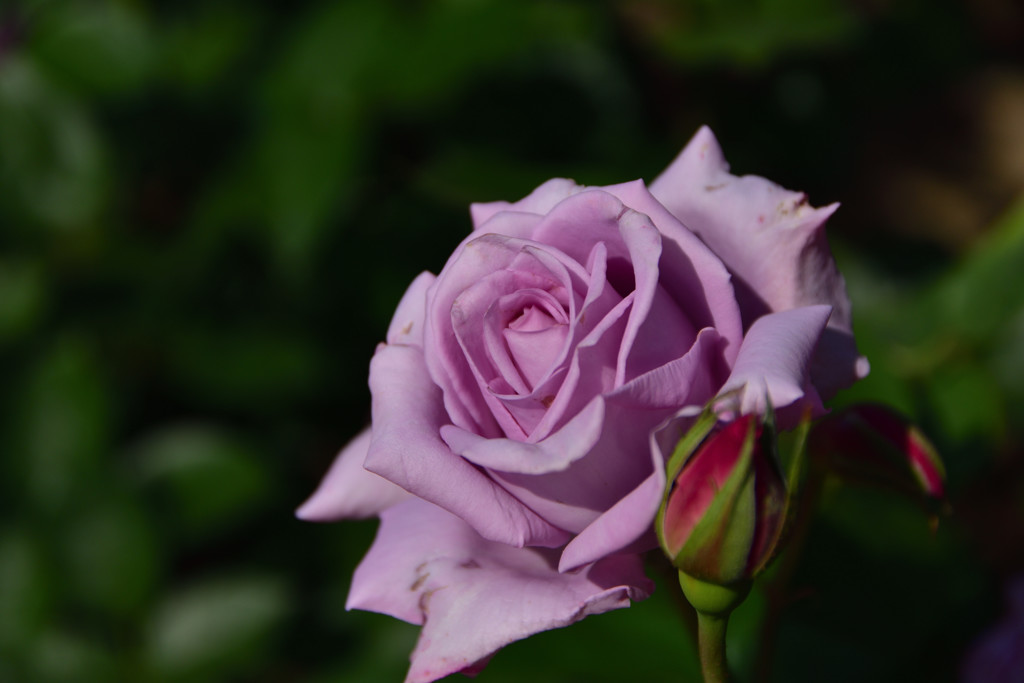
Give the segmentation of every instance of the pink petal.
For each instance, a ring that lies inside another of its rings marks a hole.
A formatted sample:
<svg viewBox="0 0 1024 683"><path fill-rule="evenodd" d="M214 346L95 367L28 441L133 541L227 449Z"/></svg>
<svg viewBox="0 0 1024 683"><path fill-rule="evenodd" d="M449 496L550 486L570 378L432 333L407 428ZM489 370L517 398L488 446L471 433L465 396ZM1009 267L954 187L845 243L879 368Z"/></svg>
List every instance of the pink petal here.
<svg viewBox="0 0 1024 683"><path fill-rule="evenodd" d="M566 546L559 560L559 572L566 572L632 547L637 541L649 535L650 539L646 547L636 548L637 552L647 550L657 545L651 529L666 482L664 466L659 454L653 452L650 473L641 483L588 525Z"/></svg>
<svg viewBox="0 0 1024 683"><path fill-rule="evenodd" d="M445 391L446 404L464 395L467 402L481 403L506 436L524 440L531 425L520 424L498 395L533 385L560 370L570 351L566 336L545 356L547 363L537 370L538 376L523 378L526 368L517 366L502 332L512 314L503 315L499 309L516 302L525 303L523 296L544 307L561 322L574 326L577 301L587 291L586 270L563 254L528 241L489 233L475 238L456 260L448 264L439 279L433 304L440 311L447 308L450 312L446 328L440 321L430 338L438 340L429 349L447 349L445 357L428 356ZM448 341L454 335L459 351L452 351ZM498 435L472 429L481 434Z"/></svg>
<svg viewBox="0 0 1024 683"><path fill-rule="evenodd" d="M422 272L409 286L399 303L393 316L387 332L386 339L388 344L403 344L423 347L424 324L426 315L426 292L436 279L434 275L428 272Z"/></svg>
<svg viewBox="0 0 1024 683"><path fill-rule="evenodd" d="M838 204L816 209L807 204L805 194L787 190L761 177L731 175L717 140L708 128L703 126L663 174L651 184L651 193L718 255L738 279L737 291L747 324L764 313L820 304L832 306L831 333L823 338L820 354L829 358L814 372L815 385L828 396L867 373L866 363L857 353L851 337L850 305L843 280L836 267L824 233L824 224Z"/></svg>
<svg viewBox="0 0 1024 683"><path fill-rule="evenodd" d="M715 330L705 330L687 355L651 372L605 396L593 400L561 429L535 445L504 439L484 439L453 427L443 427L442 436L453 449L475 464L485 468L523 503L553 524L573 532L581 532L639 486L651 473L648 439L651 431L666 417L687 405L704 405L723 380L725 364L721 356L724 344ZM586 557L599 557L627 546L648 527L653 518L616 521L618 514L629 514L619 509L603 524L617 524L622 531L597 553Z"/></svg>
<svg viewBox="0 0 1024 683"><path fill-rule="evenodd" d="M363 518L375 516L388 507L409 497L408 492L385 479L364 469L363 465L371 439L370 429L366 429L342 449L313 495L296 511L296 517L308 521L332 521L344 518Z"/></svg>
<svg viewBox="0 0 1024 683"><path fill-rule="evenodd" d="M449 423L440 391L428 375L421 351L415 347L381 344L371 362L370 377L373 435L365 463L367 469L380 475L418 496L439 505L464 519L486 538L518 546L529 544L551 547L560 545L568 539L567 533L543 520L465 460L452 452L439 436L441 427Z"/></svg>
<svg viewBox="0 0 1024 683"><path fill-rule="evenodd" d="M470 209L474 230L482 230L495 231L489 226L485 229L483 225L498 213L509 211L545 215L558 203L572 194L579 192L584 189L571 180L558 178L547 181L537 188L529 195L523 199L513 203L502 201L471 204ZM511 234L501 230L497 230L502 234Z"/></svg>
<svg viewBox="0 0 1024 683"><path fill-rule="evenodd" d="M730 275L719 256L714 253L649 191L641 180L606 187L601 189L619 198L626 206L649 217L663 236L659 266L659 281L689 319L694 328L715 327L727 342L726 354L729 361L734 360L743 335L743 327Z"/></svg>
<svg viewBox="0 0 1024 683"><path fill-rule="evenodd" d="M595 519L566 546L560 561L560 571L566 571L608 555L641 545L648 536L649 547L655 543L650 531L665 486L664 458L654 437L665 430L665 422L649 430L645 446L652 460L648 476L635 488ZM618 391L612 400L621 401L628 395L627 403L654 406L676 406L675 412L697 412L713 395L725 366L723 355L725 343L715 330L707 329L701 333L693 353L635 380ZM680 387L686 387L686 395L682 399L678 393Z"/></svg>
<svg viewBox="0 0 1024 683"><path fill-rule="evenodd" d="M690 322L664 293L659 284L658 262L661 255L661 235L645 215L626 209L619 218L619 229L629 253L629 261L633 266L634 286L634 300L616 363L616 385L620 386L630 379L682 355L690 348L695 337L695 330ZM658 316L658 320L651 320L652 314ZM645 329L648 333L640 336Z"/></svg>
<svg viewBox="0 0 1024 683"><path fill-rule="evenodd" d="M755 321L747 333L731 375L721 390L722 395L735 390L739 392L739 407L742 414L754 413L765 414L769 400L776 411L795 405L794 417L799 418L799 410L808 406L816 416L824 413L820 398L808 379L810 361L830 313L829 306L817 305L767 315Z"/></svg>
<svg viewBox="0 0 1024 683"><path fill-rule="evenodd" d="M468 339L484 343L482 329L477 334L457 336L455 329L473 323L482 328L482 318L492 298L488 296L489 287L480 288L481 284L497 285L506 269L513 271L509 275L520 277L532 276L547 281L558 281L551 269L561 270L566 290L573 290L572 277L585 278L587 273L582 266L552 249L538 247L520 238L490 233L481 235L474 233L451 257L428 294L428 332L424 341L425 355L431 376L442 389L446 408L454 423L475 433L488 436L499 436L507 432L495 418L501 408L486 389L490 377L480 365L473 366L473 349L469 349L471 357L467 358L463 342ZM502 213L493 222L502 222L527 215ZM492 291L495 297L510 291Z"/></svg>
<svg viewBox="0 0 1024 683"><path fill-rule="evenodd" d="M556 568L557 551L515 548L484 540L459 518L420 500L412 500L384 511L376 540L355 573L347 607L386 613L424 627L413 655L406 683L426 683L459 671L479 670L479 664L505 645L541 631L567 626L585 617L628 606L631 601L647 598L654 586L643 574L639 556L613 556L570 574L560 574Z"/></svg>

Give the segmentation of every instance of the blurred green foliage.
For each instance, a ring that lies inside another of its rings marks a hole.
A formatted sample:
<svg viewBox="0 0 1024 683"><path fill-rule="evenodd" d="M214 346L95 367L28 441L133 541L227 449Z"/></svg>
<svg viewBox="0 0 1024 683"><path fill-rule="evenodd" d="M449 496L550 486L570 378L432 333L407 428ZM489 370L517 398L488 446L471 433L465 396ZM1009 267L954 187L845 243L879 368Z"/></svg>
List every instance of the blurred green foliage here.
<svg viewBox="0 0 1024 683"><path fill-rule="evenodd" d="M281 1L28 0L0 7L0 607L0 681L400 681L417 631L386 617L343 611L350 573L372 539L373 522L320 526L298 523L291 512L316 485L332 456L368 419L367 362L405 285L422 269L437 271L469 227L468 202L518 198L552 175L596 185L657 174L701 123L713 125L738 173L757 173L808 191L816 205L844 199L829 233L854 300L857 335L873 375L839 400L881 399L916 416L946 455L955 513L931 536L919 511L882 493L831 488L795 584L801 589L776 628L775 681L953 680L966 646L999 615L999 581L1024 570L1024 268L1024 203L990 197L992 223L983 239L954 250L910 233L866 187L906 159L898 145L872 158L869 142L900 135L893 122L955 83L996 66L1022 74L1021 47L963 2L774 0L610 1L395 0ZM643 681L696 679L696 656L667 585L648 602L510 646L483 674L488 681ZM730 651L742 680L754 680L766 597L756 592L735 618ZM951 144L941 133L927 133L925 145Z"/></svg>

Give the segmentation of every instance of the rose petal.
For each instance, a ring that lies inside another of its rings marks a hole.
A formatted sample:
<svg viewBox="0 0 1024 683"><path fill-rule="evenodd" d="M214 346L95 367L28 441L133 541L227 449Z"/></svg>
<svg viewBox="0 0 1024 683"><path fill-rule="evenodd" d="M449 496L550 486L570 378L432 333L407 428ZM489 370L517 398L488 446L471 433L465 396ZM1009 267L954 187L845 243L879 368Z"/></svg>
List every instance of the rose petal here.
<svg viewBox="0 0 1024 683"><path fill-rule="evenodd" d="M807 367L831 312L829 306L817 305L804 307L767 315L754 322L747 334L732 372L722 389L722 394L738 390L740 413L765 413L769 400L776 411L791 406L810 408L815 416L825 413L819 397L809 381Z"/></svg>
<svg viewBox="0 0 1024 683"><path fill-rule="evenodd" d="M381 345L371 361L370 382L372 397L373 436L364 466L418 496L434 503L463 518L486 538L516 546L533 545L552 547L560 545L568 539L567 533L543 520L477 469L449 449L439 436L440 428L448 422L440 390L430 379L419 348L396 345Z"/></svg>
<svg viewBox="0 0 1024 683"><path fill-rule="evenodd" d="M589 331L582 325L579 331L586 334L577 344L566 375L557 389L552 385L539 387L533 394L548 403L548 408L530 435L529 442L535 443L547 438L555 431L561 428L587 405L594 397L612 390L615 385L615 364L628 319L628 314L632 307L634 295L631 293L609 309ZM591 315L601 311L603 307L597 311L590 311Z"/></svg>
<svg viewBox="0 0 1024 683"><path fill-rule="evenodd" d="M653 520L659 506L665 482L663 454L654 441L655 435L665 431L665 422L649 431L649 453L653 459L649 475L636 487L587 526L566 546L559 564L560 571L567 571L605 556L631 548L648 536L650 541ZM653 371L618 390L612 400L625 400L630 404L661 406L674 405L678 407L674 414L693 414L712 397L725 370L724 351L726 343L715 330L705 329L699 337L694 352L675 362ZM688 386L688 395L682 400L671 392L681 386Z"/></svg>
<svg viewBox="0 0 1024 683"><path fill-rule="evenodd" d="M559 342L542 360L546 366L538 370L539 376L524 377L527 367L516 367L516 357L504 336L514 311L497 311L504 305L525 302L525 297L571 327L575 325L577 301L587 289L584 268L556 250L540 248L530 241L486 233L472 242L460 261L452 264L445 284L437 289L436 306L450 305L449 329L440 330L435 336L443 341L454 334L463 355L441 359L437 366L452 368L467 367L476 383L476 390L504 435L524 441L533 425L519 423L498 396L516 388L525 389L527 381L534 386L561 368L571 349L567 333L554 340ZM466 288L451 297L462 285Z"/></svg>
<svg viewBox="0 0 1024 683"><path fill-rule="evenodd" d="M574 353L568 368L561 368L539 384L526 396L498 396L521 424L530 426L527 442L534 443L542 440L580 414L594 398L614 388L614 364L632 301L631 296L619 302L594 326L577 324L573 330L574 336L585 333L585 337L575 345Z"/></svg>
<svg viewBox="0 0 1024 683"><path fill-rule="evenodd" d="M556 205L565 198L582 190L573 180L557 178L546 182L534 190L531 194L519 201L512 203L504 201L471 204L470 209L474 230L481 230L494 231L489 225L486 229L483 225L497 214L505 211L529 213L542 215L546 214ZM512 234L499 229L500 234Z"/></svg>
<svg viewBox="0 0 1024 683"><path fill-rule="evenodd" d="M487 436L501 436L511 426L500 422L502 409L487 392L489 377L479 365L473 366L463 345L469 337L456 335L454 327L461 327L464 323L482 326L482 318L492 299L513 290L490 291L490 287L502 282L501 273L508 270L513 280L534 276L544 281L561 282L568 292L586 291L586 271L583 266L556 250L513 237L490 233L475 236L457 249L428 293L429 331L423 342L430 375L443 390L445 405L454 423L476 433ZM514 215L504 212L494 222L502 222ZM484 343L482 331L472 339Z"/></svg>
<svg viewBox="0 0 1024 683"><path fill-rule="evenodd" d="M647 598L654 586L643 574L639 556L614 556L571 574L559 574L555 565L558 551L514 548L484 540L461 520L423 501L411 500L384 511L374 544L356 571L346 607L385 613L424 627L413 655L406 683L423 683L474 667L503 646L540 631L567 626L587 616L628 606L630 601Z"/></svg>
<svg viewBox="0 0 1024 683"><path fill-rule="evenodd" d="M413 280L400 301L393 316L386 335L387 343L412 345L422 347L424 332L424 323L426 315L426 292L436 279L434 275L428 272L423 272Z"/></svg>
<svg viewBox="0 0 1024 683"><path fill-rule="evenodd" d="M692 325L672 303L659 285L658 265L661 254L661 236L648 217L631 210L625 210L619 218L619 229L628 251L634 274L634 301L617 359L615 385L620 386L627 381L686 353L694 341L695 331Z"/></svg>
<svg viewBox="0 0 1024 683"><path fill-rule="evenodd" d="M527 506L555 525L573 532L581 532L642 482L651 473L646 464L648 435L665 417L690 404L704 405L724 378L723 342L715 330L704 330L687 355L649 373L605 396L596 398L562 428L543 441L533 444L497 439L484 439L453 427L442 428L442 436L451 447L471 462L489 470L492 476ZM615 537L619 549L635 539L649 523L649 518L631 538ZM618 510L605 524L628 524L617 520Z"/></svg>
<svg viewBox="0 0 1024 683"><path fill-rule="evenodd" d="M649 217L663 236L659 266L659 283L673 298L676 304L686 315L694 329L714 326L727 342L726 355L730 362L735 359L743 334L743 326L730 274L719 258L671 212L654 197L641 180L606 187L601 189L616 196L627 206Z"/></svg>
<svg viewBox="0 0 1024 683"><path fill-rule="evenodd" d="M295 513L298 518L308 521L332 521L344 518L363 518L375 516L388 507L409 497L408 492L385 479L364 469L363 465L371 440L371 432L367 428L342 449L314 493Z"/></svg>
<svg viewBox="0 0 1024 683"><path fill-rule="evenodd" d="M452 450L478 466L501 472L534 475L562 472L574 462L588 455L596 444L630 440L615 434L619 427L632 428L610 419L605 415L609 401L619 410L636 411L644 424L650 419L643 414L653 411L675 411L687 405L705 403L725 378L727 366L723 357L725 343L717 331L709 328L702 331L692 347L683 357L654 370L603 396L595 397L564 426L547 438L536 443L484 438L455 426L447 425L441 428L442 437ZM610 447L609 459L629 461ZM640 442L646 443L646 435Z"/></svg>
<svg viewBox="0 0 1024 683"><path fill-rule="evenodd" d="M847 335L851 329L850 306L844 282L832 258L824 232L824 223L839 205L835 204L816 209L807 204L805 194L789 191L758 176L732 176L716 139L709 129L703 126L669 167L651 185L651 193L685 225L700 236L738 278L737 291L747 324L768 311L781 311L814 304L828 304L833 308L829 327ZM867 366L848 339L829 335L824 338L820 353L830 359L815 366L828 369L828 373L814 372L815 385L827 396L866 374Z"/></svg>
<svg viewBox="0 0 1024 683"><path fill-rule="evenodd" d="M621 551L651 532L652 524L659 507L666 480L664 465L659 454L651 452L652 460L650 474L636 487L582 530L565 548L559 560L559 572L566 572Z"/></svg>

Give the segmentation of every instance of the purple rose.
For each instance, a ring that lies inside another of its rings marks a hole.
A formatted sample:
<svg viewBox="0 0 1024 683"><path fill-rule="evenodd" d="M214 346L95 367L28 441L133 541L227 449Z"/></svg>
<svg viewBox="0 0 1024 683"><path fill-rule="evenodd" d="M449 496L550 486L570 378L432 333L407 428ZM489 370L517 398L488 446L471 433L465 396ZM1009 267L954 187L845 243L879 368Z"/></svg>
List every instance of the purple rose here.
<svg viewBox="0 0 1024 683"><path fill-rule="evenodd" d="M703 127L675 161L649 188L641 181L591 189L560 178L546 182L523 200L472 205L473 231L456 249L439 275L423 273L409 286L371 363L372 426L343 450L316 493L298 511L305 520L381 516L377 539L355 574L347 607L386 613L424 626L406 681L431 681L456 671L477 671L496 650L515 640L643 599L652 591L638 553L657 546L652 527L666 480L658 434L666 421L699 408L723 391L736 391L742 413L762 412L770 400L782 422L807 410L822 412L821 399L867 373L853 343L846 289L828 250L822 226L836 206L813 209L802 196L759 177L732 177L710 130Z"/></svg>

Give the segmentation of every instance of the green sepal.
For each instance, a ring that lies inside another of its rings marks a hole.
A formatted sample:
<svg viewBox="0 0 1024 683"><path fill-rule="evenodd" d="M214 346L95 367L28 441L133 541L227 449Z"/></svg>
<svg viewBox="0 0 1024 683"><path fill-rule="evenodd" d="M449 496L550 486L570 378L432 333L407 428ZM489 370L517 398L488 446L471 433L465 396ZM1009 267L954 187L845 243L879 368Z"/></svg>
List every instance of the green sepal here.
<svg viewBox="0 0 1024 683"><path fill-rule="evenodd" d="M674 565L695 579L720 584L729 584L748 577L747 567L748 555L756 524L756 503L753 458L757 425L752 420L740 454L732 471L678 553L671 558Z"/></svg>
<svg viewBox="0 0 1024 683"><path fill-rule="evenodd" d="M791 446L785 474L786 498L782 521L761 562L753 568L751 576L755 576L763 571L778 556L792 532L799 509L799 503L807 466L807 444L812 422L809 410L803 416L799 424L792 430L790 438ZM780 465L776 457L775 462ZM773 438L773 443L778 441Z"/></svg>
<svg viewBox="0 0 1024 683"><path fill-rule="evenodd" d="M754 582L747 580L739 581L733 584L727 585L702 581L691 576L680 570L678 573L679 583L684 595L689 603L700 613L708 615L722 617L727 616L746 599Z"/></svg>
<svg viewBox="0 0 1024 683"><path fill-rule="evenodd" d="M713 407L710 405L704 409L691 428L681 438L677 444L666 466L666 473L668 482L674 482L676 478L689 458L705 440L719 420L718 416ZM663 499L667 500L670 486L666 486L666 490Z"/></svg>
<svg viewBox="0 0 1024 683"><path fill-rule="evenodd" d="M661 547L666 554L671 556L664 537L663 522L668 500L675 483L676 479L688 460L711 432L719 420L712 403L708 404L688 431L681 438L677 443L666 465L666 480L661 501L655 522L655 530Z"/></svg>

